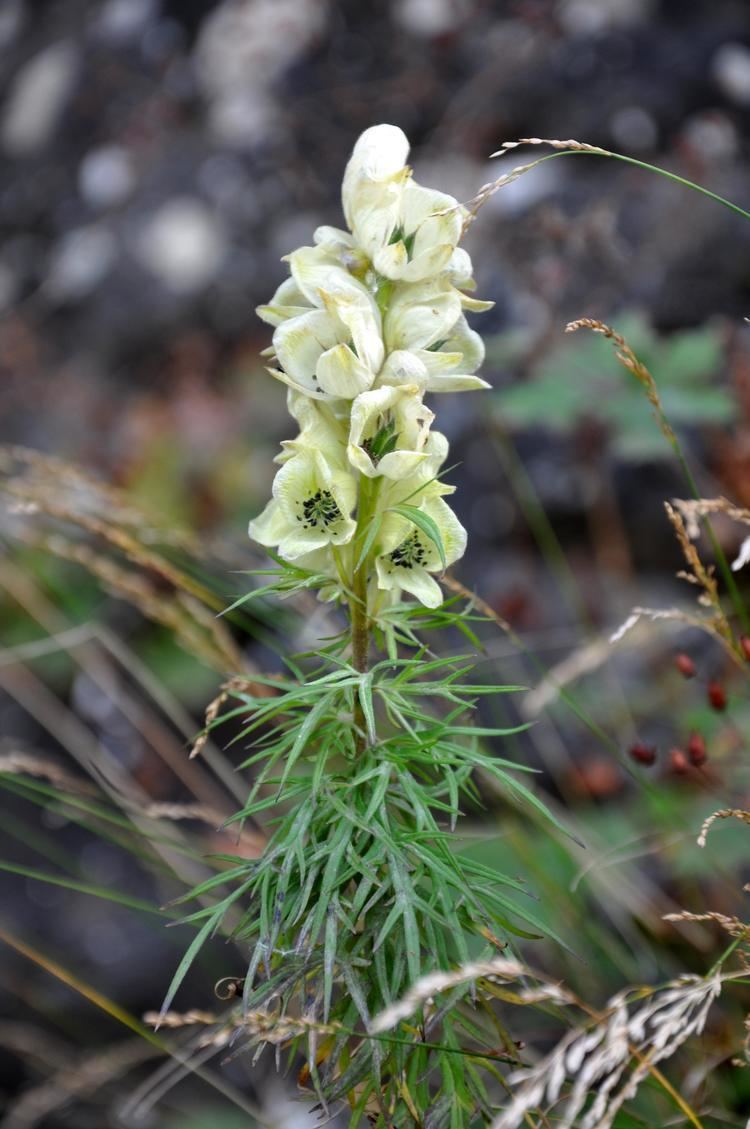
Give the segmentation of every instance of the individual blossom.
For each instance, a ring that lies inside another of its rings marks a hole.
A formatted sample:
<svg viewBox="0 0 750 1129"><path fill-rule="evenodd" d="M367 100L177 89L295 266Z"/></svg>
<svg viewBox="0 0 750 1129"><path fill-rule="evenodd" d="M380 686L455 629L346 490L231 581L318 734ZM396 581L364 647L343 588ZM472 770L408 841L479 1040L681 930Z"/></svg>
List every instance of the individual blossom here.
<svg viewBox="0 0 750 1129"><path fill-rule="evenodd" d="M430 349L414 351L417 358L424 364L428 374L427 389L434 391L464 391L490 388L489 383L474 375L484 362L485 356L484 344L479 334L470 328L463 313L451 327L446 338L442 339Z"/></svg>
<svg viewBox="0 0 750 1129"><path fill-rule="evenodd" d="M338 262L322 247L301 247L288 257L293 278L302 293L314 307L324 309L347 328L357 354L370 369L376 373L382 363L384 352L380 311L371 288Z"/></svg>
<svg viewBox="0 0 750 1129"><path fill-rule="evenodd" d="M438 490L427 492L418 505L419 513L427 518L439 536L443 552L421 526L396 512L388 512L384 515L379 538L380 551L375 561L378 588L392 595L404 592L411 594L427 607L437 608L443 601L441 588L432 574L443 571L461 557L465 551L467 538L465 530Z"/></svg>
<svg viewBox="0 0 750 1129"><path fill-rule="evenodd" d="M461 295L455 288L439 279L426 282L400 285L394 289L384 320L383 331L387 351L404 350L426 350L446 340L462 314Z"/></svg>
<svg viewBox="0 0 750 1129"><path fill-rule="evenodd" d="M465 212L454 197L419 185L410 180L405 184L402 196L399 223L388 244L376 252L373 261L376 270L386 278L408 282L418 282L434 276L445 269L451 259L461 235Z"/></svg>
<svg viewBox="0 0 750 1129"><path fill-rule="evenodd" d="M410 175L406 161L409 151L409 142L402 130L395 126L383 124L364 131L357 141L345 170L342 187L342 203L344 215L355 242L373 260L380 249L387 246L400 221L403 188Z"/></svg>
<svg viewBox="0 0 750 1129"><path fill-rule="evenodd" d="M290 387L314 399L352 398L373 385L375 377L374 371L361 361L350 343L351 337L350 331L342 322L323 311L314 310L283 322L273 335L273 351L281 368L269 368L272 374Z"/></svg>
<svg viewBox="0 0 750 1129"><path fill-rule="evenodd" d="M262 317L276 326L273 338L273 352L281 368L268 370L283 382L313 398L352 398L372 385L384 359L380 312L371 292L319 247L302 247L288 257L293 276L285 290L280 287L270 306L258 307Z"/></svg>
<svg viewBox="0 0 750 1129"><path fill-rule="evenodd" d="M381 124L365 131L356 143L345 173L342 189L343 210L353 236L353 246L364 249L377 273L390 280L417 282L436 275L448 265L460 239L466 212L452 196L415 184L406 162L409 150L408 140L399 128Z"/></svg>
<svg viewBox="0 0 750 1129"><path fill-rule="evenodd" d="M300 428L297 438L282 441L282 450L273 460L278 463L284 463L301 452L312 450L320 451L328 464L344 470L348 469L347 448L349 424L349 411L337 412L341 407L341 401L335 400L324 402L289 388L287 392L287 409Z"/></svg>
<svg viewBox="0 0 750 1129"><path fill-rule="evenodd" d="M409 476L405 478L389 479L385 482L379 496L379 504L382 511L403 502L417 505L426 486L446 495L455 493L455 487L444 483L440 478L440 470L449 455L449 443L447 437L441 432L430 430L426 436L421 452L423 458L418 462Z"/></svg>
<svg viewBox="0 0 750 1129"><path fill-rule="evenodd" d="M280 284L269 303L256 307L256 313L262 320L273 327L277 327L284 321L308 312L313 308L299 288L296 281L293 277L289 277Z"/></svg>
<svg viewBox="0 0 750 1129"><path fill-rule="evenodd" d="M460 315L443 340L436 341L430 348L399 349L389 353L378 377L379 385L398 386L404 384L415 384L423 392L452 392L471 391L489 388L490 384L474 374L484 361L484 347L481 337L469 327L464 316Z"/></svg>
<svg viewBox="0 0 750 1129"><path fill-rule="evenodd" d="M383 387L363 393L353 401L347 453L350 464L367 477L384 476L394 479L406 478L427 456L424 450L434 415L421 401L418 386L405 384L398 387Z"/></svg>
<svg viewBox="0 0 750 1129"><path fill-rule="evenodd" d="M330 545L343 545L351 540L356 530L356 522L350 517L356 502L357 487L353 475L330 465L320 451L311 449L301 451L282 465L274 480L273 497L264 510L249 526L249 536L264 546L276 547L283 558L293 561L306 554Z"/></svg>

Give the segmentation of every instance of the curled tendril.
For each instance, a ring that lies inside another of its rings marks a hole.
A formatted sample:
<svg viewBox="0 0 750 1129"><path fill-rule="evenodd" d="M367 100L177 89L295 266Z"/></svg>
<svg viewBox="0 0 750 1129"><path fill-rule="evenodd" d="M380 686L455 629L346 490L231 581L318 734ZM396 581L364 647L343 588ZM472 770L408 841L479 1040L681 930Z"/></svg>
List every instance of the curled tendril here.
<svg viewBox="0 0 750 1129"><path fill-rule="evenodd" d="M217 981L214 987L214 993L217 998L223 1001L227 1001L233 999L242 991L244 984L244 978L232 977L225 977Z"/></svg>

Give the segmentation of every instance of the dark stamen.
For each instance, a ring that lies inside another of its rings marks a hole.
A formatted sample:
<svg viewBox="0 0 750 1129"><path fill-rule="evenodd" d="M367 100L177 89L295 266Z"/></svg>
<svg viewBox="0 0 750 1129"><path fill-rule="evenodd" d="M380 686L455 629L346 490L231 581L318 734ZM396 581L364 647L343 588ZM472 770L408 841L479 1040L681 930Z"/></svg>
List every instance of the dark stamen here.
<svg viewBox="0 0 750 1129"><path fill-rule="evenodd" d="M388 555L391 562L398 567L410 569L416 566L424 565L426 558L425 549L416 531L407 538L393 551Z"/></svg>
<svg viewBox="0 0 750 1129"><path fill-rule="evenodd" d="M302 513L297 515L297 519L302 523L304 529L315 528L320 524L327 528L343 516L337 504L329 490L318 490L303 502L301 507Z"/></svg>

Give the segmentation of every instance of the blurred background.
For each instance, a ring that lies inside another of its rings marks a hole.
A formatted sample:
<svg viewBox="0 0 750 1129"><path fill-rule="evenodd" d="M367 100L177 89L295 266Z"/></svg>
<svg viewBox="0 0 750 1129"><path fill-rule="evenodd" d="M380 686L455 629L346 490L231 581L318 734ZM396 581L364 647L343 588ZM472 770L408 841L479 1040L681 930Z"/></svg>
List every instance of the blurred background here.
<svg viewBox="0 0 750 1129"><path fill-rule="evenodd" d="M278 670L273 608L217 640L205 616L196 620L208 643L173 636L170 569L146 562L149 584L124 601L128 577L89 542L98 539L132 565L139 553L101 525L120 519L143 544L157 543L215 598L212 614L245 591L237 571L261 565L244 532L269 495L278 443L290 434L284 394L260 362L271 335L253 313L286 275L282 258L322 223L341 224L339 181L354 140L368 125L392 121L409 134L416 179L469 201L481 186L540 151L489 159L502 142L522 137L575 138L659 164L749 208L750 10L743 0L257 0L0 0L0 439L82 467L87 477L6 447L0 525L0 767L4 767L3 919L11 936L0 963L0 1127L17 1129L144 1124L192 1129L253 1124L232 1102L248 1094L284 1127L309 1125L269 1067L238 1059L206 1083L153 1078L159 1051L134 1039L80 989L85 984L138 1016L158 1006L189 934L147 914L180 891L135 861L125 831L94 810L86 774L65 782L82 747L112 804L185 803L191 797L221 815L232 787L182 763L228 653ZM442 397L438 424L452 441L457 512L469 531L469 552L455 573L509 623L547 667L573 656L580 700L612 737L607 747L565 714L542 721L516 753L541 769L547 796L593 847L603 873L588 883L590 862L551 836L546 844L501 806L476 819L477 842L514 858L558 929L579 937L600 999L630 976L649 978L708 965L718 941L709 932L683 937L659 918L681 904L741 913L744 829L721 828L721 869L695 849L695 834L709 811L747 800L746 693L709 637L663 623L634 636L610 662L606 640L635 604L696 610L695 593L674 576L682 561L662 503L689 488L639 386L599 337L563 334L567 321L587 315L614 325L651 369L702 494L750 506L750 259L746 221L711 201L640 168L580 154L548 162L494 195L468 233L480 296L497 304L472 322L486 337L488 394ZM515 645L498 631L486 638L485 676L507 682L540 678ZM180 998L185 1007L212 1006L212 983L242 966L222 945ZM677 772L670 751L698 730L709 745L708 768ZM284 612L283 629L308 646L330 612ZM722 1124L739 1124L748 1083L721 1077ZM637 739L659 746L658 764L634 775L627 751ZM719 516L716 534L731 559L744 536L741 525ZM220 834L187 822L202 851L222 849ZM674 670L673 655L688 650L699 676L687 682ZM730 1016L715 1037L716 1063L728 1054ZM54 958L77 980L75 988L39 962ZM146 1090L142 1107L124 1102L133 1078ZM709 701L712 681L729 697L728 711ZM76 1061L88 1064L78 1089L66 1082ZM54 789L78 788L75 814ZM201 573L183 563L194 550L205 558ZM140 903L103 902L95 890ZM554 953L547 966L575 975ZM572 885L587 896L571 909Z"/></svg>

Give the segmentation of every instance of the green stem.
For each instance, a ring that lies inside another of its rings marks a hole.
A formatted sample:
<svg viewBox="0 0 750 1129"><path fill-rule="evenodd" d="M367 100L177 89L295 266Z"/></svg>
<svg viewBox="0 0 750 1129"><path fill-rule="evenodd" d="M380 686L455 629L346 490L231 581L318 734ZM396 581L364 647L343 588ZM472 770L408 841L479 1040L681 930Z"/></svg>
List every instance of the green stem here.
<svg viewBox="0 0 750 1129"><path fill-rule="evenodd" d="M676 183L689 188L713 200L746 219L750 219L750 212L715 192L686 178L668 170L629 156L602 149L600 150L564 150L558 155L583 155L602 156L621 161L642 169L656 173Z"/></svg>
<svg viewBox="0 0 750 1129"><path fill-rule="evenodd" d="M661 167L612 151L592 146L588 148L578 149L557 148L555 152L547 154L531 164L529 170L546 161L565 156L590 156L614 159L660 175L676 183L693 190L720 204L744 218L750 220L750 212L715 192L700 185L688 179Z"/></svg>
<svg viewBox="0 0 750 1129"><path fill-rule="evenodd" d="M350 602L351 635L352 645L352 662L355 670L363 674L368 670L369 656L369 621L367 605L367 577L364 568L360 568L355 572L353 588L353 597Z"/></svg>

